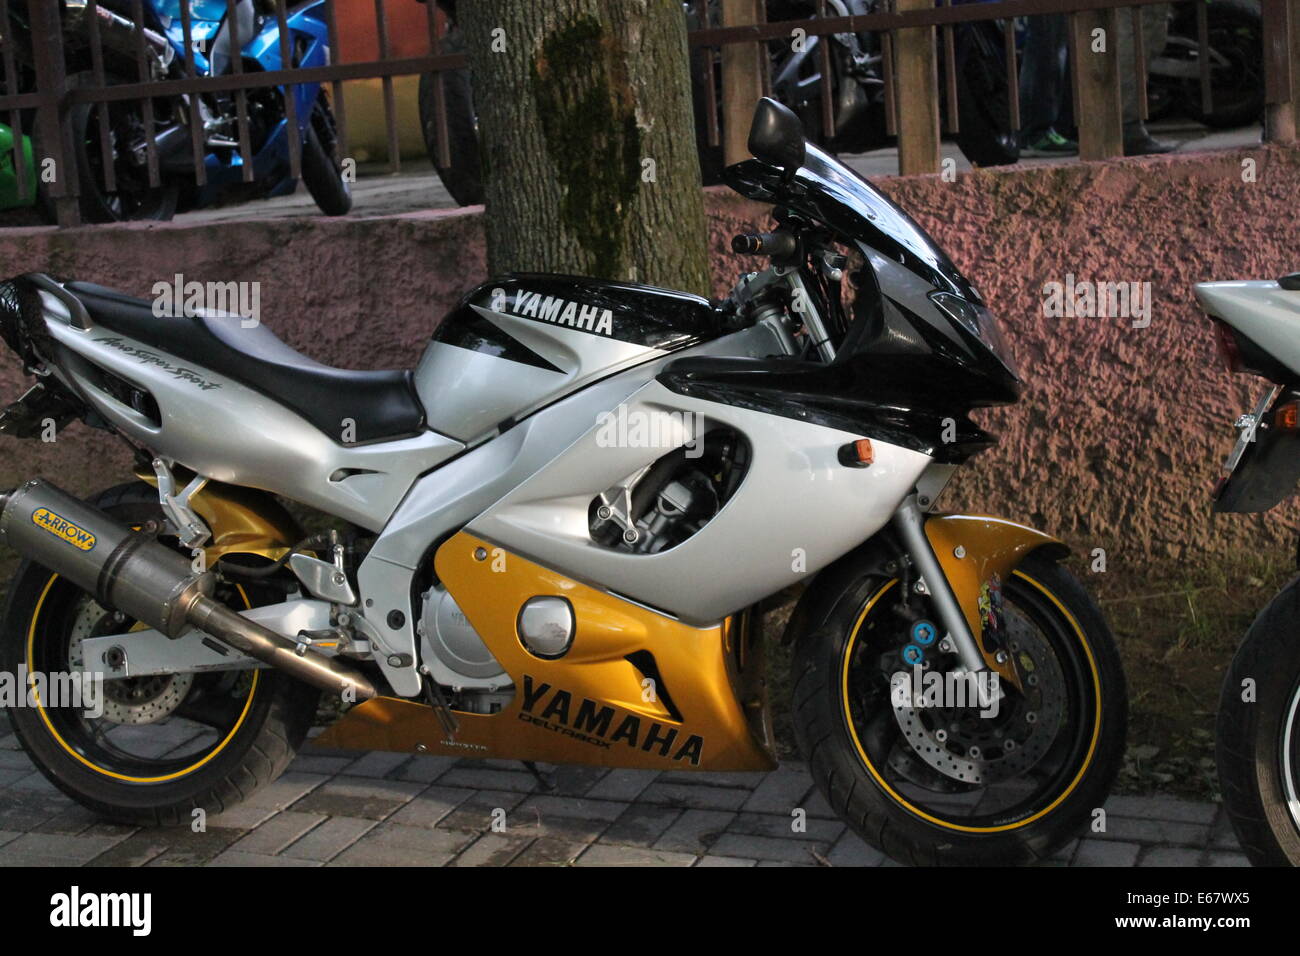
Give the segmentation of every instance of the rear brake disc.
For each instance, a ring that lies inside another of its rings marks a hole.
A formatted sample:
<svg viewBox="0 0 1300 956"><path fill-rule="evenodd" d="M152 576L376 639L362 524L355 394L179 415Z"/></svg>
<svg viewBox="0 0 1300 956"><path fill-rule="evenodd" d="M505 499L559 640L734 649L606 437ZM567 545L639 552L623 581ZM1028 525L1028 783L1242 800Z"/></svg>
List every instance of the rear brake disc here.
<svg viewBox="0 0 1300 956"><path fill-rule="evenodd" d="M132 725L152 724L170 716L183 702L193 686L194 673L177 674L104 680L102 684L103 719L113 724ZM110 613L93 600L86 600L78 611L69 636L68 667L74 673L84 670L82 640L96 635L97 625Z"/></svg>

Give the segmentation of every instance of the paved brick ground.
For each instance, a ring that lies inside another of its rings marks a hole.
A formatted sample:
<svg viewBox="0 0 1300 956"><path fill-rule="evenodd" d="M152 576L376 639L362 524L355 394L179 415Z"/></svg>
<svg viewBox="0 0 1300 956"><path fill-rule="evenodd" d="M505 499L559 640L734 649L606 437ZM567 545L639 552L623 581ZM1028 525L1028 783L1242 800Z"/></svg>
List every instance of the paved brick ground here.
<svg viewBox="0 0 1300 956"><path fill-rule="evenodd" d="M0 736L0 866L381 865L864 866L897 865L845 830L816 792L804 766L793 762L770 774L666 773L562 767L556 773L559 793L544 793L521 764L375 753L363 755L308 748L279 780L233 810L207 821L207 829L126 827L103 822L59 793L36 772L12 736ZM1084 835L1058 853L1054 866L1246 866L1220 806L1165 797L1114 797L1107 805L1106 833ZM806 811L804 832L792 830L794 808Z"/></svg>

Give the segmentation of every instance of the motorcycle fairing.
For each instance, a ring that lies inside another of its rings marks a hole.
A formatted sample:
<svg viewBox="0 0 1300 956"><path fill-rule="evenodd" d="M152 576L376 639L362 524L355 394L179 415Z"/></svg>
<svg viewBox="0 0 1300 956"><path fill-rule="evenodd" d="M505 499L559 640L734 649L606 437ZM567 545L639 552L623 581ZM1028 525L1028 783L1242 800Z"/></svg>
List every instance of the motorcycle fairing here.
<svg viewBox="0 0 1300 956"><path fill-rule="evenodd" d="M968 418L971 408L1012 403L1019 399L1020 384L981 297L940 248L910 217L863 179L809 143L804 161L792 177L755 159L728 168L728 184L751 199L778 204L777 219L793 213L827 225L842 242L858 249L866 263L854 276L858 288L850 321L830 362L777 358L759 361L685 356L667 367L660 380L670 390L706 396L717 401L880 437L947 463L960 463L994 441Z"/></svg>
<svg viewBox="0 0 1300 956"><path fill-rule="evenodd" d="M154 303L90 283L70 282L63 287L79 299L93 324L150 344L154 348L233 378L281 403L341 444L360 444L416 435L424 429L424 411L417 397L410 371L393 370L346 370L323 365L287 346L265 325L226 315L209 315L184 309L184 314L160 314ZM342 441L346 420L355 426L348 442Z"/></svg>
<svg viewBox="0 0 1300 956"><path fill-rule="evenodd" d="M776 765L768 743L762 700L745 700L739 692L745 643L752 638L731 619L699 629L552 571L473 534L461 531L438 548L435 571L514 683L514 699L494 715L456 713L457 731L449 735L430 706L392 698L376 698L352 709L319 739L321 745L653 769L770 770ZM571 649L561 658L547 661L526 651L515 630L518 608L538 594L559 595L570 601L578 625Z"/></svg>
<svg viewBox="0 0 1300 956"><path fill-rule="evenodd" d="M326 66L330 64L329 29L324 0L317 0L296 7L288 12L286 23L290 33L292 66L296 68L310 68ZM276 17L269 17L257 35L248 40L243 49L244 57L256 60L264 71L275 71L290 68L281 55L278 25ZM299 133L305 133L321 85L317 83L304 83L293 86ZM287 123L287 118L280 126L281 134Z"/></svg>
<svg viewBox="0 0 1300 956"><path fill-rule="evenodd" d="M1254 513L1269 510L1294 492L1300 479L1300 437L1293 431L1271 427L1279 406L1296 400L1295 384L1300 381L1300 292L1286 276L1283 280L1247 280L1204 282L1193 286L1198 305L1211 317L1229 326L1246 369L1277 382L1254 409L1255 427L1242 432L1215 491L1214 511L1221 513Z"/></svg>
<svg viewBox="0 0 1300 956"><path fill-rule="evenodd" d="M386 645L414 660L416 649L413 610L415 575L429 557L431 543L466 525L542 469L586 434L598 430L601 416L610 412L651 381L666 359L661 355L571 392L418 478L389 520L357 571L360 590L375 602L377 620L386 620L388 610L402 611L402 622L384 629ZM768 328L758 325L694 347L700 353L764 356L781 347ZM388 674L398 692L410 696L419 690L419 678L413 663L397 671ZM429 663L438 676L438 662Z"/></svg>
<svg viewBox="0 0 1300 956"><path fill-rule="evenodd" d="M84 312L74 319L81 301L50 279L28 276L39 288L41 334L57 343L58 361L55 373L74 394L126 436L213 480L278 493L339 516L371 531L381 530L418 475L464 450L461 443L426 429L412 436L366 444L341 444L278 400L198 364L189 364L154 345L94 324Z"/></svg>
<svg viewBox="0 0 1300 956"><path fill-rule="evenodd" d="M251 5L239 4L241 57L257 64L258 69L269 72L287 69L324 67L330 64L329 31L322 0L288 9L286 19L292 63L287 65L281 56L278 20L273 16L263 18L258 29ZM228 71L230 37L225 0L182 0L191 3L191 26L192 56L197 75L201 76ZM294 190L297 181L288 178L289 166L288 115L280 117L253 156L253 178L260 181L278 172L285 178L272 184L268 195L280 195ZM238 149L210 150L203 159L207 182L200 190L199 205L215 201L223 188L244 183L244 160ZM145 3L146 18L157 22L178 57L186 57L185 31L178 0ZM322 84L302 83L291 86L299 139L305 135ZM180 168L188 170L191 159L187 149Z"/></svg>
<svg viewBox="0 0 1300 956"><path fill-rule="evenodd" d="M838 458L839 449L863 435L675 393L655 381L646 384L611 413L621 419L663 422L663 434L673 436L659 445L628 442L611 446L599 419L550 463L525 479L468 524L469 530L578 579L591 581L698 626L719 621L824 567L884 527L932 460L923 454L873 438L874 462L869 468L846 467ZM591 540L588 509L593 499L673 450L717 428L732 428L748 443L753 455L740 486L703 528L682 543L660 553L640 554L602 548Z"/></svg>
<svg viewBox="0 0 1300 956"><path fill-rule="evenodd" d="M1018 399L1020 383L981 296L932 239L908 215L857 174L815 146L807 143L803 163L791 176L755 159L727 168L728 183L740 193L756 200L777 204L777 219L794 214L826 225L841 242L860 251L867 263L854 277L859 289L854 305L853 324L837 351L852 342L852 351L913 352L905 340L919 333L928 347L976 385L969 395L969 405L1012 403ZM907 321L881 325L879 306L893 304ZM946 299L961 304L960 315L938 304Z"/></svg>
<svg viewBox="0 0 1300 956"><path fill-rule="evenodd" d="M457 732L449 735L430 706L396 698L377 698L352 709L319 739L322 746L654 769L764 770L776 765L770 748L765 701L747 688L744 647L752 638L735 615L709 627L694 627L539 565L489 539L461 531L438 548L434 570L515 686L513 700L496 715L456 712ZM952 514L931 516L925 529L975 634L983 632L980 603L989 583L1007 579L1028 553L1045 547L1064 554L1063 543L1023 525L991 516ZM567 655L550 661L530 654L517 635L517 610L530 598L542 594L564 596L572 605L576 624L574 642ZM986 651L989 666L1017 687L1021 675Z"/></svg>
<svg viewBox="0 0 1300 956"><path fill-rule="evenodd" d="M1224 322L1246 338L1253 347L1280 364L1300 381L1300 292L1282 287L1277 280L1237 280L1196 283L1194 293L1199 305L1207 314Z"/></svg>
<svg viewBox="0 0 1300 956"><path fill-rule="evenodd" d="M756 160L746 160L725 169L725 182L739 193L754 200L789 207L811 219L826 224L850 244L875 249L916 274L937 290L947 291L976 302L983 302L977 291L940 248L909 215L872 186L815 145L808 142L804 162L791 180L783 172Z"/></svg>
<svg viewBox="0 0 1300 956"><path fill-rule="evenodd" d="M640 285L560 275L514 274L490 280L471 291L437 328L414 376L417 392L428 411L430 427L469 443L510 425L563 396L618 371L719 338L724 330L718 313L707 300L697 296Z"/></svg>

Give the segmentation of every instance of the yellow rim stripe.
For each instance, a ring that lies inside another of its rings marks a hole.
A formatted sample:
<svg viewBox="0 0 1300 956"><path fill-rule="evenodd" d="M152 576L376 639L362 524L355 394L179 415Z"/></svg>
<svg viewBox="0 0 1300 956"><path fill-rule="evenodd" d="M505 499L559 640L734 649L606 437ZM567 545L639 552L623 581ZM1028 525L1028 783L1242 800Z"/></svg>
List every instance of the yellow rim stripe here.
<svg viewBox="0 0 1300 956"><path fill-rule="evenodd" d="M252 682L243 709L238 720L227 736L210 752L191 766L171 774L154 777L136 777L117 773L100 767L69 746L56 730L40 701L33 677L30 689L43 722L52 736L65 751L88 768L109 777L131 783L159 783L177 779L198 770L222 752L238 732L249 712L258 684L260 670L254 669ZM44 603L59 574L53 574L43 590L32 615L28 636L26 654L28 666L32 663L36 627ZM246 604L251 605L241 585L240 593Z"/></svg>
<svg viewBox="0 0 1300 956"><path fill-rule="evenodd" d="M1047 807L1020 822L992 827L973 827L952 823L927 813L911 804L891 787L870 761L856 731L849 707L848 679L851 656L863 623L875 604L897 583L897 579L891 580L868 601L855 624L843 657L841 686L845 720L861 760L878 785L898 803L917 816L937 826L968 833L997 833L1016 829L1029 825L1050 813L1071 794L1083 778L1094 756L1100 731L1102 708L1100 681L1094 657L1084 632L1073 616L1049 590L1036 580L1018 570L1013 573L1036 588L1059 609L1076 633L1087 657L1093 680L1096 716L1089 748L1082 766L1068 787Z"/></svg>

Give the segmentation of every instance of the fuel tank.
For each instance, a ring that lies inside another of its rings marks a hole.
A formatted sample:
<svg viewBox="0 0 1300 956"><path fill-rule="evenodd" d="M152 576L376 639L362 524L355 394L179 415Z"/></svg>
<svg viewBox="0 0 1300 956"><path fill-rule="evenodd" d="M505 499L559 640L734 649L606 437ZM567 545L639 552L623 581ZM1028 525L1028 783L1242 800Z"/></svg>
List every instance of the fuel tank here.
<svg viewBox="0 0 1300 956"><path fill-rule="evenodd" d="M647 286L563 275L517 273L489 280L472 290L438 327L415 372L415 386L431 429L466 442L507 425L591 382L643 362L711 340L724 332L720 313L702 297Z"/></svg>

